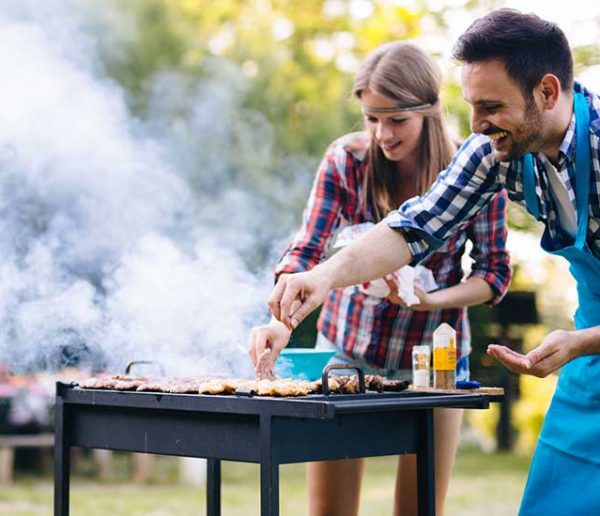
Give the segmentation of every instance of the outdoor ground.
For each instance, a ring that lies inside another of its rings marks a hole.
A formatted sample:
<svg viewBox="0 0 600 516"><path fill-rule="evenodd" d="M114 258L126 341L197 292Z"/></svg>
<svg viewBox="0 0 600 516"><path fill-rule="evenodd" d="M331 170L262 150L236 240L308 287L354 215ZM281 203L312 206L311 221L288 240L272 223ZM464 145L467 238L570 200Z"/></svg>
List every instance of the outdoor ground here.
<svg viewBox="0 0 600 516"><path fill-rule="evenodd" d="M152 481L142 485L133 485L126 479L127 456L118 458L115 479L108 483L98 481L89 475L90 464L80 466L81 474L74 478L71 485L71 515L76 516L143 516L205 515L204 490L178 484L176 480L176 459L158 456ZM483 454L474 450L462 450L457 458L447 506L447 516L507 516L516 514L527 471L528 461L508 454ZM26 477L20 475L11 487L0 487L0 514L7 516L52 515L52 483L50 478ZM227 462L223 464L223 516L259 515L258 469L256 465L240 464ZM390 515L394 481L395 459L385 457L369 460L362 494L361 515L369 516ZM282 516L306 515L305 465L288 465L281 468L280 476L281 486L280 496Z"/></svg>

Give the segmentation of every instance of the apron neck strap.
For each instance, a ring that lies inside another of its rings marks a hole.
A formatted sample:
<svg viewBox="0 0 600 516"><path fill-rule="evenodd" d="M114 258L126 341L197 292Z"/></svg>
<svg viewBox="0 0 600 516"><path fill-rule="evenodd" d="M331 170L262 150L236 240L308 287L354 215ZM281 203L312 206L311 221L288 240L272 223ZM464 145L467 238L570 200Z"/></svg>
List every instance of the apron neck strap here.
<svg viewBox="0 0 600 516"><path fill-rule="evenodd" d="M581 92L574 95L574 104L576 128L576 157L575 161L576 191L576 201L578 225L576 241L576 246L582 249L585 244L588 221L588 210L590 183L591 156L589 135L590 117L589 110L584 96Z"/></svg>
<svg viewBox="0 0 600 516"><path fill-rule="evenodd" d="M574 93L574 106L576 126L576 134L575 185L577 218L578 224L575 245L581 249L585 244L587 231L591 165L591 156L589 136L590 113L584 95L580 93ZM535 219L539 219L539 205L536 190L533 154L529 153L522 158L523 180L523 193L527 209Z"/></svg>
<svg viewBox="0 0 600 516"><path fill-rule="evenodd" d="M529 153L522 158L523 176L523 193L527 210L537 221L539 218L538 198L536 194L534 166L533 154Z"/></svg>

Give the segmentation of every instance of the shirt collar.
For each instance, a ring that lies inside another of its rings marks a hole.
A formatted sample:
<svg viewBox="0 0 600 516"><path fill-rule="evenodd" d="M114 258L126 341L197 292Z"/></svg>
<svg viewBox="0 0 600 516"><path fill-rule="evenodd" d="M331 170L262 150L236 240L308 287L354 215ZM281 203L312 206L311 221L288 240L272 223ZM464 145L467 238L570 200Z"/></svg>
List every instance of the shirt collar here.
<svg viewBox="0 0 600 516"><path fill-rule="evenodd" d="M564 138L559 148L559 164L562 166L566 162L570 164L574 159L576 135L576 124L575 113L573 109L572 118ZM573 91L575 95L577 93L582 93L587 96L585 89L578 81L574 81Z"/></svg>
<svg viewBox="0 0 600 516"><path fill-rule="evenodd" d="M559 164L563 165L566 160L567 164L572 162L574 158L575 144L575 133L576 123L574 111L572 117L564 138L559 148Z"/></svg>

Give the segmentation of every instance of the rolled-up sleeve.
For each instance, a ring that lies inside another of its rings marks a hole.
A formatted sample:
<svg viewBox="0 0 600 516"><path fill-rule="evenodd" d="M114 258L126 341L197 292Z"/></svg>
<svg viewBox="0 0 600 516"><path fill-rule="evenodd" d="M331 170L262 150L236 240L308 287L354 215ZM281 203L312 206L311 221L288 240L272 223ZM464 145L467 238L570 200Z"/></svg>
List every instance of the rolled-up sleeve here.
<svg viewBox="0 0 600 516"><path fill-rule="evenodd" d="M473 223L467 227L467 234L473 245L470 256L474 261L471 270L470 277L479 277L488 283L493 290L494 296L488 303L491 307L501 301L508 289L512 274L509 253L506 248L507 228L506 220L507 216L507 195L504 189L493 196L489 204L473 219Z"/></svg>
<svg viewBox="0 0 600 516"><path fill-rule="evenodd" d="M498 178L497 167L488 138L481 135L471 135L456 153L448 168L440 173L436 181L426 193L408 200L398 209L387 216L386 221L391 228L402 232L413 257L411 264L417 264L425 259L455 233L465 227L492 199L495 194L503 188Z"/></svg>

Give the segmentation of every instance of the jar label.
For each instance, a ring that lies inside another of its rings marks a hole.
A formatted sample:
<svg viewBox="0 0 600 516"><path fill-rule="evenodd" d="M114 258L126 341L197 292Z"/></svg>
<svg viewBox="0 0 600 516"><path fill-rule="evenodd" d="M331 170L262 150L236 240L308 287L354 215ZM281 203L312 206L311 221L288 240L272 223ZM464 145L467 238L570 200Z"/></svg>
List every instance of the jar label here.
<svg viewBox="0 0 600 516"><path fill-rule="evenodd" d="M456 368L456 350L447 348L436 348L433 350L434 352L433 360L434 364L434 369L440 371L454 371Z"/></svg>
<svg viewBox="0 0 600 516"><path fill-rule="evenodd" d="M429 370L430 358L430 353L416 353L413 357L413 369L418 370Z"/></svg>

